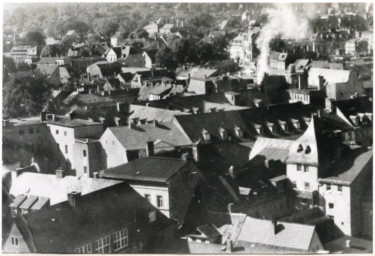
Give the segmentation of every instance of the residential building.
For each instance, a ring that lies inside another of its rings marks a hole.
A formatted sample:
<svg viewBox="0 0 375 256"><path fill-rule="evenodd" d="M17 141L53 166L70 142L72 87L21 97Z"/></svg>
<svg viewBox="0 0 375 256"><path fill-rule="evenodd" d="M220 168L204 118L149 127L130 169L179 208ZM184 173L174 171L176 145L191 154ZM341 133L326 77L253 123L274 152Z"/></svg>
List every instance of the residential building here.
<svg viewBox="0 0 375 256"><path fill-rule="evenodd" d="M67 168L70 169L77 169L77 162L82 161L87 161L88 159L83 158L81 154L77 154L77 147L79 147L80 142L78 143L75 141L78 139L95 138L99 138L103 132L103 125L100 123L82 119L72 119L68 117L60 118L52 114L46 116L46 121L52 135L59 147L62 154L66 160ZM84 171L79 171L79 169L77 173L84 173ZM93 156L93 160L94 159L100 156Z"/></svg>
<svg viewBox="0 0 375 256"><path fill-rule="evenodd" d="M38 51L37 46L31 46L23 45L25 46L19 45L21 46L13 46L12 50L11 48L10 56L15 62L16 63L23 63L28 59L36 59L38 56Z"/></svg>
<svg viewBox="0 0 375 256"><path fill-rule="evenodd" d="M193 198L196 188L203 177L193 161L175 158L147 157L137 159L125 164L101 171L99 175L104 178L109 179L121 180L125 181L142 196L146 199L166 216L176 221L180 224L184 222L190 202Z"/></svg>
<svg viewBox="0 0 375 256"><path fill-rule="evenodd" d="M118 63L112 63L105 61L100 61L90 65L86 68L86 71L89 75L91 79L102 79L110 77L114 77L121 72L121 65Z"/></svg>
<svg viewBox="0 0 375 256"><path fill-rule="evenodd" d="M117 47L119 45L119 41L121 38L121 34L120 32L116 32L111 38L111 42L110 42L112 47Z"/></svg>
<svg viewBox="0 0 375 256"><path fill-rule="evenodd" d="M108 169L128 162L133 159L174 151L183 148L192 148L193 142L187 138L174 122L168 123L159 123L153 120L147 121L147 119L140 120L133 118L133 122L127 126L115 127L108 127L101 137L100 142L104 151L104 160ZM144 122L152 122L147 124Z"/></svg>

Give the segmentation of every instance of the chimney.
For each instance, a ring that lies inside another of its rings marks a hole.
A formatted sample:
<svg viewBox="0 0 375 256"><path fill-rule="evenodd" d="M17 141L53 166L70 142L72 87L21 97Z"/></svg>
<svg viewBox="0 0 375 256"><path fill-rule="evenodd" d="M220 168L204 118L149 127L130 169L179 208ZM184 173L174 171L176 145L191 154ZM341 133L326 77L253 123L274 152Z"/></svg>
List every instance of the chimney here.
<svg viewBox="0 0 375 256"><path fill-rule="evenodd" d="M351 247L351 240L349 239L345 241L346 247L349 248Z"/></svg>
<svg viewBox="0 0 375 256"><path fill-rule="evenodd" d="M274 231L275 236L278 232L277 227L278 223L277 225L277 221L278 220L274 219L273 218L272 223Z"/></svg>
<svg viewBox="0 0 375 256"><path fill-rule="evenodd" d="M152 141L147 141L146 146L146 150L147 156L153 156L154 154L154 142Z"/></svg>
<svg viewBox="0 0 375 256"><path fill-rule="evenodd" d="M94 172L93 174L93 178L98 178L98 172Z"/></svg>
<svg viewBox="0 0 375 256"><path fill-rule="evenodd" d="M336 113L336 107L333 103L334 100L333 99L325 98L325 107L327 110L328 108L331 113Z"/></svg>
<svg viewBox="0 0 375 256"><path fill-rule="evenodd" d="M226 241L226 253L232 253L233 249L233 246L232 241L229 237Z"/></svg>
<svg viewBox="0 0 375 256"><path fill-rule="evenodd" d="M58 168L55 172L56 172L56 178L59 179L63 178L64 176L64 171L62 167Z"/></svg>
<svg viewBox="0 0 375 256"><path fill-rule="evenodd" d="M47 121L46 114L47 116L47 112L46 111L42 111L40 115L41 119L42 123L43 122Z"/></svg>
<svg viewBox="0 0 375 256"><path fill-rule="evenodd" d="M81 193L82 192L71 191L73 192L68 193L68 201L71 206L75 209L78 209L80 205Z"/></svg>
<svg viewBox="0 0 375 256"><path fill-rule="evenodd" d="M231 213L232 213L232 209L233 203L229 203L227 207L228 207L228 212Z"/></svg>
<svg viewBox="0 0 375 256"><path fill-rule="evenodd" d="M324 77L322 76L317 77L319 78L319 82L318 89L319 90L323 89L325 81Z"/></svg>

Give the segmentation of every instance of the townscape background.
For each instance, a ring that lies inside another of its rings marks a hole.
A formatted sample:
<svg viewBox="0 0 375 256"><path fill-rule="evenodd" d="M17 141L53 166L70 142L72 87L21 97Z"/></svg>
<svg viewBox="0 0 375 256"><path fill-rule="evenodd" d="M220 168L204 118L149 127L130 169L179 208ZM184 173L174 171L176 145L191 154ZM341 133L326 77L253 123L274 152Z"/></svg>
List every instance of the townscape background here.
<svg viewBox="0 0 375 256"><path fill-rule="evenodd" d="M373 5L369 3L306 3L296 4L247 3L34 3L6 3L3 7L2 216L2 252L7 253L202 253L372 253L373 225L373 150Z"/></svg>

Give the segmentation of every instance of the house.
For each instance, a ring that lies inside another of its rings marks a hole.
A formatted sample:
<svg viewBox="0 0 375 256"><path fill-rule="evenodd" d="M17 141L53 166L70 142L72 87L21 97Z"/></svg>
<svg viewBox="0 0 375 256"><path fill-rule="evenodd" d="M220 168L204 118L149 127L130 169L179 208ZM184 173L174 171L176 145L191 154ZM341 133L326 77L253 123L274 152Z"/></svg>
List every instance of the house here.
<svg viewBox="0 0 375 256"><path fill-rule="evenodd" d="M351 98L354 95L364 95L364 91L363 86L357 75L356 71L344 70L329 69L319 68L311 68L308 72L308 85L313 88L321 88L325 87L326 94L327 98L337 100L342 100Z"/></svg>
<svg viewBox="0 0 375 256"><path fill-rule="evenodd" d="M116 32L111 38L111 42L110 42L112 47L117 47L119 45L119 41L121 38L121 34L120 32Z"/></svg>
<svg viewBox="0 0 375 256"><path fill-rule="evenodd" d="M163 25L159 30L159 33L162 34L169 34L173 32L176 27L175 24L167 24Z"/></svg>
<svg viewBox="0 0 375 256"><path fill-rule="evenodd" d="M257 57L256 37L258 36L261 27L257 26L249 25L247 33L241 33L230 42L229 49L230 60L231 59L241 66L247 67L251 67L251 61Z"/></svg>
<svg viewBox="0 0 375 256"><path fill-rule="evenodd" d="M71 61L72 62L71 65L75 70L78 70L85 74L87 67L97 62L105 60L103 58L96 56L91 56L93 57L88 57L72 58Z"/></svg>
<svg viewBox="0 0 375 256"><path fill-rule="evenodd" d="M312 45L310 45L312 52L314 52L327 56L337 48L340 49L344 49L345 45L345 43L351 36L347 31L343 30L339 30L335 31L331 30L329 31L320 31L314 34L310 37L310 43L312 43Z"/></svg>
<svg viewBox="0 0 375 256"><path fill-rule="evenodd" d="M173 80L173 74L168 71L164 69L155 69L151 68L153 69L149 69L142 71L143 70L136 71L131 82L131 88L139 88L143 85L148 83L149 82L153 84L165 82L169 81L170 82L174 81Z"/></svg>
<svg viewBox="0 0 375 256"><path fill-rule="evenodd" d="M145 66L146 68L150 68L150 69L155 67L156 63L155 62L155 56L157 52L155 51L144 51L142 55L144 57L145 61Z"/></svg>
<svg viewBox="0 0 375 256"><path fill-rule="evenodd" d="M146 119L140 120L133 118L133 122L127 126L115 127L108 127L101 137L100 142L104 151L104 160L108 169L128 162L133 159L156 154L161 154L185 148L192 148L193 142L188 138L184 134L174 122L168 123L163 123L159 124L155 121ZM135 124L136 122L140 124Z"/></svg>
<svg viewBox="0 0 375 256"><path fill-rule="evenodd" d="M98 156L95 155L91 156L90 154L96 152L87 152L89 146L88 144L95 141L90 141L89 139L99 138L103 132L103 125L100 123L82 119L72 119L69 117L62 117L64 118L57 117L53 114L46 114L46 121L52 135L59 147L62 154L66 160L67 168L70 169L77 169L77 162L83 162L82 170L76 170L76 174L83 174L88 173L93 174L88 169L93 163L93 167L99 168L101 166L95 166L95 162ZM75 140L84 140L83 144L86 142L85 146ZM95 161L90 164L89 160ZM77 149L83 147L82 151Z"/></svg>
<svg viewBox="0 0 375 256"><path fill-rule="evenodd" d="M3 251L11 253L104 253L118 252L123 253L140 253L150 241L157 230L162 230L171 225L167 219L162 215L143 198L125 183L112 186L84 195L77 191L73 190L68 193L68 200L30 213L25 217L20 214L14 217L10 231L4 238Z"/></svg>
<svg viewBox="0 0 375 256"><path fill-rule="evenodd" d="M111 179L126 181L130 186L166 216L180 223L184 221L190 201L192 200L196 189L199 183L203 178L193 161L186 160L175 158L145 157L146 158L137 159L125 164L119 166L104 170L100 172L100 177Z"/></svg>
<svg viewBox="0 0 375 256"><path fill-rule="evenodd" d="M113 63L105 61L99 61L87 67L86 71L92 79L102 79L112 77L116 77L118 73L122 72L121 71L121 65L118 63Z"/></svg>
<svg viewBox="0 0 375 256"><path fill-rule="evenodd" d="M336 225L345 235L352 236L358 236L362 234L361 214L361 199L364 191L366 182L372 178L373 162L373 151L365 148L358 148L349 150L343 153L342 157L331 166L324 175L320 176L318 181L319 183L318 191L320 196L319 203L325 210L325 212L329 217L333 219Z"/></svg>
<svg viewBox="0 0 375 256"><path fill-rule="evenodd" d="M108 51L102 56L106 58L108 62L120 62L128 66L133 67L144 67L145 65L145 61L142 55L142 52L134 47L130 46L121 46L117 47L113 47L109 49L108 50Z"/></svg>
<svg viewBox="0 0 375 256"><path fill-rule="evenodd" d="M71 58L69 57L43 57L38 61L37 66L37 67L43 65L50 65L67 66L71 66L72 62Z"/></svg>
<svg viewBox="0 0 375 256"><path fill-rule="evenodd" d="M120 80L116 78L108 78L103 86L103 89L106 91L120 90L122 89L121 86ZM118 77L120 75L119 73Z"/></svg>
<svg viewBox="0 0 375 256"><path fill-rule="evenodd" d="M238 242L266 245L278 248L289 252L290 253L302 253L323 251L323 247L316 230L315 226L293 223L259 219L241 214L231 214L233 231L228 234L228 239L232 240L234 245Z"/></svg>
<svg viewBox="0 0 375 256"><path fill-rule="evenodd" d="M47 83L56 87L58 87L62 85L67 84L70 82L71 78L70 74L65 66L51 65L44 65L38 64L37 68L39 71L47 76Z"/></svg>
<svg viewBox="0 0 375 256"><path fill-rule="evenodd" d="M340 152L342 152L343 147L341 144L339 139L331 136L325 132L322 122L313 116L304 134L296 140L294 142L289 149L288 157L286 161L287 167L287 176L294 185L296 191L300 192L301 196L305 196L312 199L313 191L319 191L319 184L318 179L324 175L334 160L340 157Z"/></svg>
<svg viewBox="0 0 375 256"><path fill-rule="evenodd" d="M122 53L122 47L113 47L109 49L102 55L107 59L107 61L111 63L115 62L123 56Z"/></svg>
<svg viewBox="0 0 375 256"><path fill-rule="evenodd" d="M327 243L323 244L324 249L332 253L358 254L371 254L373 251L373 242L366 239L362 239L357 237L344 236L342 237L334 240Z"/></svg>
<svg viewBox="0 0 375 256"><path fill-rule="evenodd" d="M117 76L116 78L118 79L121 85L127 87L127 88L131 86L131 82L133 78L133 74L129 72L125 73L120 72Z"/></svg>
<svg viewBox="0 0 375 256"><path fill-rule="evenodd" d="M154 23L151 23L148 25L142 28L144 29L148 32L149 36L151 36L159 32L159 28L158 24L157 24L153 22Z"/></svg>
<svg viewBox="0 0 375 256"><path fill-rule="evenodd" d="M293 55L295 54L289 53L283 53L271 51L270 53L269 60L269 67L271 71L280 72L285 72L290 64L294 63L296 60L296 56Z"/></svg>
<svg viewBox="0 0 375 256"><path fill-rule="evenodd" d="M75 41L77 42L80 38L80 36L76 30L69 30L65 35L62 40L65 41Z"/></svg>
<svg viewBox="0 0 375 256"><path fill-rule="evenodd" d="M10 52L10 56L14 61L16 63L24 63L26 59L32 58L30 59L36 59L38 56L38 51L37 46L20 45L18 46L13 46Z"/></svg>

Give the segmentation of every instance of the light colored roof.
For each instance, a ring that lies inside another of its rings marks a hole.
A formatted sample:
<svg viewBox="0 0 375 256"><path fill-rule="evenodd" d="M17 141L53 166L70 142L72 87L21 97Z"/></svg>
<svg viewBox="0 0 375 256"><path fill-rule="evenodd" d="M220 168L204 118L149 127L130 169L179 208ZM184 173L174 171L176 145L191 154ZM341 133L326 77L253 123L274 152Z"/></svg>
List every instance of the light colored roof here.
<svg viewBox="0 0 375 256"><path fill-rule="evenodd" d="M318 87L319 85L319 76L323 76L327 84L344 83L348 82L351 71L345 70L332 69L316 68L311 68L308 73L308 84L309 86Z"/></svg>
<svg viewBox="0 0 375 256"><path fill-rule="evenodd" d="M275 234L274 230L274 226L272 221L268 220L258 219L247 216L242 226L238 239L239 241L243 241L287 248L297 249L303 251L308 251L314 235L315 230L315 226L293 223L283 222L279 222L276 224L284 227Z"/></svg>
<svg viewBox="0 0 375 256"><path fill-rule="evenodd" d="M157 124L156 127L152 124L147 124L139 125L134 128L130 128L126 126L120 127L109 127L105 133L109 130L117 139L127 150L133 150L144 149L147 142L152 141L154 142L158 140L162 141L166 143L174 146L178 146L191 145L192 141L172 122L170 123Z"/></svg>
<svg viewBox="0 0 375 256"><path fill-rule="evenodd" d="M170 122L172 121L175 115L186 115L188 114L183 112L172 110L168 110L157 108L147 106L135 105L130 105L130 113L132 113L130 118L139 118L137 119L142 120L146 119L148 121L152 121L154 120L161 123Z"/></svg>
<svg viewBox="0 0 375 256"><path fill-rule="evenodd" d="M174 24L166 24L161 28L164 29L170 29L174 27Z"/></svg>
<svg viewBox="0 0 375 256"><path fill-rule="evenodd" d="M42 124L42 122L40 116L32 116L34 117L17 118L15 118L9 119L10 124L13 126L24 126L31 125Z"/></svg>
<svg viewBox="0 0 375 256"><path fill-rule="evenodd" d="M275 139L272 138L258 137L251 151L250 156L250 160L254 158L257 155L263 155L267 157L267 159L278 160L284 161L288 158L289 149L294 142L293 140Z"/></svg>
<svg viewBox="0 0 375 256"><path fill-rule="evenodd" d="M118 181L108 180L97 178L79 178L75 176L66 176L63 178L58 178L53 174L31 173L26 172L19 175L15 181L12 181L12 185L9 193L14 196L25 195L30 195L50 198L50 204L53 205L67 200L67 193L74 190L79 191L84 195L108 187L109 187L122 182Z"/></svg>
<svg viewBox="0 0 375 256"><path fill-rule="evenodd" d="M70 36L76 33L76 31L74 30L69 30L66 34L66 36Z"/></svg>

